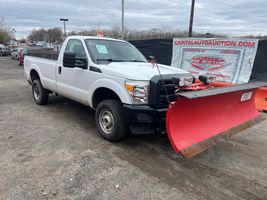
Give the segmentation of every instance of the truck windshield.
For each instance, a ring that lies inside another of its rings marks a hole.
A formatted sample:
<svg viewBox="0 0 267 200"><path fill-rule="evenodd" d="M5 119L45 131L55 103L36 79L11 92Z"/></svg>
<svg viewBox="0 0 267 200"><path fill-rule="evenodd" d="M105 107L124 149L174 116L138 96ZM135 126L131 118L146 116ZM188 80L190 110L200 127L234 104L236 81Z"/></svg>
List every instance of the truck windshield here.
<svg viewBox="0 0 267 200"><path fill-rule="evenodd" d="M97 63L110 62L147 62L147 61L143 55L133 46L126 42L121 41L117 41L100 39L86 39L86 44L92 58L93 62Z"/></svg>

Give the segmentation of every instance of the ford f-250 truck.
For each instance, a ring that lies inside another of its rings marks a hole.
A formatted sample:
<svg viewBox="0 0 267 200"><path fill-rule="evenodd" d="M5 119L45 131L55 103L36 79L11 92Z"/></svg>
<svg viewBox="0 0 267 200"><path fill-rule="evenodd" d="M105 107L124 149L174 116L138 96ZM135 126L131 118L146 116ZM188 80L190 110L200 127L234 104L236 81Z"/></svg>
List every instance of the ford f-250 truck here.
<svg viewBox="0 0 267 200"><path fill-rule="evenodd" d="M196 80L189 72L163 65L159 65L154 61L150 62L132 45L126 41L104 38L81 36L69 36L64 42L58 55L50 55L51 52L28 53L25 59L24 67L27 81L32 85L32 93L34 101L40 105L46 104L50 94L58 94L86 105L96 110L95 118L97 127L101 136L110 141L117 141L125 137L130 131L135 134L145 134L152 133L166 122L168 136L175 151L183 153L186 157L190 157L213 145L217 141L221 141L217 137L221 136L224 131L227 136L234 133L233 128L240 125L239 131L261 121L253 101L255 90L267 83L256 83L220 88L214 88L210 83L214 81L214 77L199 76ZM208 137L213 141L207 141Z"/></svg>
<svg viewBox="0 0 267 200"><path fill-rule="evenodd" d="M101 135L106 139L113 141L118 140L126 136L128 132L128 125L132 133L150 133L164 120L168 106L164 91L158 88L159 86L160 76L157 69L132 45L125 41L105 38L78 36L71 36L66 39L61 48L57 61L50 59L33 56L26 56L24 67L27 80L32 84L32 88L33 98L38 105L46 104L50 93L55 93L89 106L96 110L96 124ZM159 65L160 71L164 79L168 79L170 83L173 77L178 77L182 85L190 85L193 81L193 77L190 73L164 65ZM170 94L174 94L173 90Z"/></svg>

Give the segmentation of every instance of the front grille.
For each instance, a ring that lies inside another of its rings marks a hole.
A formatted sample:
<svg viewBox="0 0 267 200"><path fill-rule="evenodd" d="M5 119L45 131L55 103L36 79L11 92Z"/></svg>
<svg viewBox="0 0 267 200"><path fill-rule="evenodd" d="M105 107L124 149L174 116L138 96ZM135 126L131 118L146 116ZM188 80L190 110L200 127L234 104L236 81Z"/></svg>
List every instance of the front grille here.
<svg viewBox="0 0 267 200"><path fill-rule="evenodd" d="M149 102L150 106L157 108L164 108L168 107L168 99L171 101L175 101L177 97L176 98L175 91L175 85L173 82L171 77L166 77L166 75L164 75L162 81L160 76L155 76L151 79L150 84Z"/></svg>

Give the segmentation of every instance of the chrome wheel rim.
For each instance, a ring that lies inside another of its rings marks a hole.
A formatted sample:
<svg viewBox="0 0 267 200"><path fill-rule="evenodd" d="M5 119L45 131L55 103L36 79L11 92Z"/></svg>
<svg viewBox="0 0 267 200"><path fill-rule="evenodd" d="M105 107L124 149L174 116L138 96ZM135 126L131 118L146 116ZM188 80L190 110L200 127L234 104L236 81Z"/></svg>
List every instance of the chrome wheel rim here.
<svg viewBox="0 0 267 200"><path fill-rule="evenodd" d="M111 133L114 127L114 118L111 112L107 110L102 110L99 115L99 122L100 126L104 133L109 134Z"/></svg>
<svg viewBox="0 0 267 200"><path fill-rule="evenodd" d="M38 101L40 97L40 95L39 90L36 84L34 84L33 89L33 93L35 100L37 100Z"/></svg>

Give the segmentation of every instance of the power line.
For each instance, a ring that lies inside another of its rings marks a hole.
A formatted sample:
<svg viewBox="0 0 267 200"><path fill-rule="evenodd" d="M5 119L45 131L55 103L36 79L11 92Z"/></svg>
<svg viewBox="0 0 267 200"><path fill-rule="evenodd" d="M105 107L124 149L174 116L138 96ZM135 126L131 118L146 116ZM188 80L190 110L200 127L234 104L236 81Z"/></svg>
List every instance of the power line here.
<svg viewBox="0 0 267 200"><path fill-rule="evenodd" d="M151 0L145 0L155 4L162 5L169 8L174 9L176 9L181 7L188 8L189 10L190 6L191 5L188 5L182 2L176 2L173 0L165 0L165 2L169 2L173 5L168 5L168 4L157 1ZM214 15L218 15L221 16L223 15L223 13L219 13L217 12L211 11L207 9L199 7L200 8L196 8L195 15L207 17L211 19L215 19L215 16ZM206 11L204 14L203 11ZM210 13L210 14L207 14L207 12ZM197 6L197 2L196 0L196 4ZM213 14L215 14L213 15L211 14Z"/></svg>
<svg viewBox="0 0 267 200"><path fill-rule="evenodd" d="M171 3L175 3L173 4L175 5L171 6L167 4L156 1L151 0L147 0L145 1L150 1L151 3L160 4L158 5L163 5L170 8L175 9L182 6L183 7L185 7L189 9L190 7L191 6L184 3L176 2L175 2L172 0L164 0ZM216 12L203 8L197 8L198 12L200 10L201 12L201 10L206 11L213 14L217 15L221 15L224 13L220 13ZM212 18L214 18L214 16L202 13L197 12L199 13L197 14L205 16ZM197 6L197 1L196 4Z"/></svg>
<svg viewBox="0 0 267 200"><path fill-rule="evenodd" d="M157 5L162 5L168 7L172 9L176 9L179 7L177 6L181 7L180 6L181 5L177 5L178 4L171 6L167 4L156 1L150 0L145 0L151 2L152 3L159 4ZM202 15L207 17L214 18L214 16L209 15L201 13L197 13L198 15ZM189 9L190 8L189 5L183 4L182 3L181 6L185 7ZM165 0L168 1L170 2L170 0Z"/></svg>
<svg viewBox="0 0 267 200"><path fill-rule="evenodd" d="M178 5L171 6L167 4L156 1L151 0L147 0L145 1L150 1L151 3L160 4L158 5L163 5L170 8L175 8L176 10L177 6Z"/></svg>
<svg viewBox="0 0 267 200"><path fill-rule="evenodd" d="M212 0L221 4L222 4L230 6L236 6L232 4L227 3L229 2L226 3L225 1L223 2L219 0Z"/></svg>
<svg viewBox="0 0 267 200"><path fill-rule="evenodd" d="M180 4L184 6L189 7L190 5L191 4L187 4L179 2L179 3L172 0L165 0L172 3L173 3L177 5L181 5ZM196 8L199 10L203 10L216 14L220 14L222 13L218 13L205 8L199 7ZM198 4L198 2L196 2L196 7Z"/></svg>

